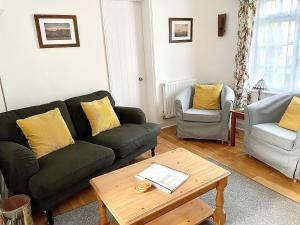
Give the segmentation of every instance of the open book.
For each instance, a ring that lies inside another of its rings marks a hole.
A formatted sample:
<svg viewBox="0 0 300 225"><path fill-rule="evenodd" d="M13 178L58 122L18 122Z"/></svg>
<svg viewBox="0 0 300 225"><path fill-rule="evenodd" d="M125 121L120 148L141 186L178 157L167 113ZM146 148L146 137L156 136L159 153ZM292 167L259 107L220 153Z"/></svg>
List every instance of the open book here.
<svg viewBox="0 0 300 225"><path fill-rule="evenodd" d="M182 184L188 179L189 175L186 174L182 172L175 170L163 165L156 163L155 163L137 175L136 176L137 179L150 181L155 187L168 193L172 193L174 191Z"/></svg>

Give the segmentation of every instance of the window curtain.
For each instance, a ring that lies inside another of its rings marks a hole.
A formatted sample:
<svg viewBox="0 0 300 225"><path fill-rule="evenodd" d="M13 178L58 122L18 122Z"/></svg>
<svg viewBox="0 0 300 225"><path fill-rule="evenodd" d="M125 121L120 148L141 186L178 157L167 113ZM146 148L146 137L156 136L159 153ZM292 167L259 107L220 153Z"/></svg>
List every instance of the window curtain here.
<svg viewBox="0 0 300 225"><path fill-rule="evenodd" d="M252 36L256 11L256 0L240 0L240 3L238 15L239 24L238 31L238 40L237 53L235 58L236 66L234 77L235 79L235 85L236 103L236 107L239 108L246 106L250 99L249 71L249 67L248 65Z"/></svg>

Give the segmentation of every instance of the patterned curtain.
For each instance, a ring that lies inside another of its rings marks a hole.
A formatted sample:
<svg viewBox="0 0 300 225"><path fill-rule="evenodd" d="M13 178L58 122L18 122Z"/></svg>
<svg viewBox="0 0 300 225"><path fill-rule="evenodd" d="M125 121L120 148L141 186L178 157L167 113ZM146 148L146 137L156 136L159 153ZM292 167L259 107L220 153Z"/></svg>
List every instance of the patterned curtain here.
<svg viewBox="0 0 300 225"><path fill-rule="evenodd" d="M240 0L240 6L238 14L239 23L238 34L238 46L237 53L235 59L236 64L236 68L234 76L235 80L236 107L241 108L247 105L251 97L250 92L248 63L249 59L249 55L253 30L254 22L256 11L256 0Z"/></svg>

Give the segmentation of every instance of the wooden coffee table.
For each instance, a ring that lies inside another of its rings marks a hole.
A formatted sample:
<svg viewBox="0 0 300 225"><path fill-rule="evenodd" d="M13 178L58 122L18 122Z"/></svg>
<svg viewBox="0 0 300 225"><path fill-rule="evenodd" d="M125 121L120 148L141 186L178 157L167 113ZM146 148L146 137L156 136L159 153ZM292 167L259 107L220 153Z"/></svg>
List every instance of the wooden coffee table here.
<svg viewBox="0 0 300 225"><path fill-rule="evenodd" d="M215 224L220 225L225 224L226 219L226 215L223 208L224 202L224 198L223 193L227 183L230 172L182 148L177 149L140 162L92 179L91 183L96 193L98 200L101 225L106 225L110 224L106 215L106 209L107 207L116 220L121 225L136 225L145 224L149 225L194 224L198 224L212 216ZM138 173L150 166L153 163L159 163L191 175L186 182L171 194L166 193L158 189L154 188L143 194L138 194L134 192L134 188L138 181L135 177ZM217 189L216 200L216 207L214 210L198 197L215 188Z"/></svg>

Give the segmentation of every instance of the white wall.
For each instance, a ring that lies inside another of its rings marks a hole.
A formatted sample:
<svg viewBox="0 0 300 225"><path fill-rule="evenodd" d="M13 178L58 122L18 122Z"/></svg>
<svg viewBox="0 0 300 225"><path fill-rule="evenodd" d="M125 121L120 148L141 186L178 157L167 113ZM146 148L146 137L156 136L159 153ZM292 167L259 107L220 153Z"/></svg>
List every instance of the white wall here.
<svg viewBox="0 0 300 225"><path fill-rule="evenodd" d="M200 81L209 82L222 82L227 84L233 86L234 82L235 57L237 46L238 16L239 0L202 0L198 2L198 14L199 22L198 26L200 27L199 37L200 49L198 53L199 77ZM217 22L217 14L227 13L226 34L222 37L218 37Z"/></svg>
<svg viewBox="0 0 300 225"><path fill-rule="evenodd" d="M152 0L153 23L154 41L155 68L157 92L157 102L158 108L157 112L159 112L157 120L162 123L163 104L162 101L162 84L166 82L191 78L191 77L195 77L199 74L198 67L199 37L199 32L198 19L199 11L196 6L199 0ZM169 28L168 19L171 17L190 17L194 18L193 42L183 43L169 43Z"/></svg>
<svg viewBox="0 0 300 225"><path fill-rule="evenodd" d="M5 11L0 17L0 74L3 80L9 110L47 102L58 99L63 99L101 89L108 89L108 83L100 11L99 0L45 0L41 1L31 0L5 0ZM152 110L158 116L151 120L162 123L162 102L161 85L166 82L196 77L203 82L222 82L233 85L234 59L236 49L238 0L151 0L152 13L152 27L153 31L154 67L155 96L156 100ZM73 14L77 15L81 48L39 49L33 17L34 14ZM168 17L194 17L194 34L192 43L174 43L170 44L168 38L169 34ZM227 13L228 18L225 36L221 38L217 36L217 17L218 13ZM0 111L3 111L3 105L0 98Z"/></svg>
<svg viewBox="0 0 300 225"><path fill-rule="evenodd" d="M237 40L238 18L238 12L239 0L187 0L152 0L153 22L154 41L155 67L157 94L158 122L163 122L162 117L162 84L166 82L191 78L196 78L202 82L221 82L233 86L234 80L235 59ZM193 43L169 43L169 38L168 17L194 17ZM224 37L218 37L218 29L217 22L218 14L227 13L227 23L226 32Z"/></svg>
<svg viewBox="0 0 300 225"><path fill-rule="evenodd" d="M7 99L8 108L13 109L38 104L45 103L53 100L62 99L102 89L108 89L108 83L101 22L99 0L91 0L87 1L79 0L45 0L41 1L31 0L5 0L5 11L0 17L0 74L2 78ZM69 48L39 49L38 44L33 15L35 14L73 14L77 16L81 48Z"/></svg>
<svg viewBox="0 0 300 225"><path fill-rule="evenodd" d="M159 82L164 82L178 80L191 77L192 76L197 76L198 72L197 62L199 41L199 26L197 26L197 19L199 12L196 7L198 0L152 0L153 17L154 35L155 57L157 80ZM191 17L195 19L194 32L194 41L186 43L169 43L169 28L168 19L171 17Z"/></svg>

